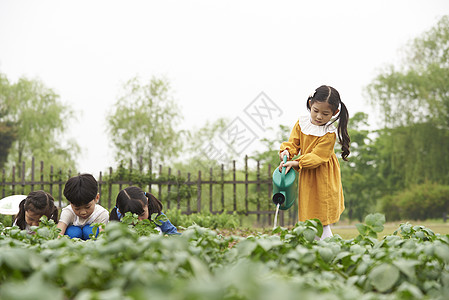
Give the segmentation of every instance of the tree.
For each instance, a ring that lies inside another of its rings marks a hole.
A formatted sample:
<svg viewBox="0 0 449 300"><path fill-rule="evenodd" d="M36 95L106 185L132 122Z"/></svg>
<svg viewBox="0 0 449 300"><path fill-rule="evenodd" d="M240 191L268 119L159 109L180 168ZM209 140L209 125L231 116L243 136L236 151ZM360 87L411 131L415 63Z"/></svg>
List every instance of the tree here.
<svg viewBox="0 0 449 300"><path fill-rule="evenodd" d="M107 117L107 129L113 145L115 149L115 158L119 161L126 161L130 159L138 161L140 157L160 163L176 158L178 153L182 150L182 145L180 137L182 132L175 129L182 117L178 107L172 98L169 82L165 79L152 78L148 83L142 84L139 78L135 77L128 81L123 87L123 92L114 105L112 110Z"/></svg>
<svg viewBox="0 0 449 300"><path fill-rule="evenodd" d="M0 73L0 168L3 168L7 160L10 149L12 145L16 138L16 130L15 125L11 121L7 121L5 118L8 112L8 103L10 95L10 85L8 80L6 76Z"/></svg>
<svg viewBox="0 0 449 300"><path fill-rule="evenodd" d="M8 158L8 163L17 165L19 169L23 162L29 162L33 156L38 161L42 160L48 165L52 165L57 168L62 168L67 169L76 167L74 159L79 151L79 147L75 142L68 140L66 148L63 145L63 135L67 129L68 121L72 118L73 114L69 106L62 104L59 100L59 96L52 89L48 88L39 80L32 80L22 77L14 84L8 84L8 87L1 90L2 107L6 107L5 113L0 117L3 123L14 127L15 139L12 144Z"/></svg>
<svg viewBox="0 0 449 300"><path fill-rule="evenodd" d="M7 158L9 154L10 149L16 137L16 133L14 125L10 122L0 122L0 168L3 168L7 160ZM2 118L2 116L0 113L0 118Z"/></svg>
<svg viewBox="0 0 449 300"><path fill-rule="evenodd" d="M391 188L401 188L426 181L448 184L449 180L449 122L449 78L449 16L443 16L435 26L421 36L412 41L404 51L404 58L399 68L393 65L387 66L383 72L377 76L367 88L372 105L380 110L382 115L383 129L379 131L379 143L385 147L380 153L380 159L383 164L380 168L384 175L395 181Z"/></svg>
<svg viewBox="0 0 449 300"><path fill-rule="evenodd" d="M374 212L377 198L381 195L381 181L378 175L378 163L377 165L378 149L375 143L376 139L372 132L366 129L368 125L368 116L366 113L358 112L349 119L348 127L348 131L351 138L351 152L348 162L340 160L342 178L342 182L345 199L346 212L349 220L357 219L361 222L367 214Z"/></svg>

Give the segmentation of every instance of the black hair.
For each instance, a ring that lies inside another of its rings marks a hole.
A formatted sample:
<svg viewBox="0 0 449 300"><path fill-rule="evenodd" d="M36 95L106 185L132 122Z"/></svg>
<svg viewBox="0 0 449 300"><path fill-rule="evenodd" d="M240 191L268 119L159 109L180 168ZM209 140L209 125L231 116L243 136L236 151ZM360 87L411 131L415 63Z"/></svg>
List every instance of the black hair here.
<svg viewBox="0 0 449 300"><path fill-rule="evenodd" d="M71 178L66 182L63 193L67 200L72 204L76 206L80 206L85 205L95 199L98 193L98 184L95 178L90 174L80 174L82 175L75 176Z"/></svg>
<svg viewBox="0 0 449 300"><path fill-rule="evenodd" d="M315 90L315 93L308 97L307 102L307 109L310 111L312 105L315 101L322 102L328 102L334 114L340 107L339 115L331 122L331 124L338 120L338 125L337 130L339 142L341 146L342 153L341 154L342 159L346 161L350 153L349 146L350 148L350 138L347 130L347 126L349 118L349 114L347 108L341 100L339 93L335 88L326 85L322 85Z"/></svg>
<svg viewBox="0 0 449 300"><path fill-rule="evenodd" d="M23 231L26 227L27 223L26 224L25 211L31 211L37 214L45 215L49 220L51 219L58 223L58 208L54 204L54 199L51 194L41 190L30 192L25 199L20 202L19 207L19 211L16 217L15 224Z"/></svg>
<svg viewBox="0 0 449 300"><path fill-rule="evenodd" d="M144 211L144 206L148 206L149 217L147 218L151 219L151 215L155 213L161 214L163 206L160 200L150 193L145 192L140 188L135 186L131 186L121 190L118 194L116 200L116 207L113 208L110 214L110 220L119 220L117 212L117 207L120 212L123 216L126 212L130 212L134 214L141 215Z"/></svg>

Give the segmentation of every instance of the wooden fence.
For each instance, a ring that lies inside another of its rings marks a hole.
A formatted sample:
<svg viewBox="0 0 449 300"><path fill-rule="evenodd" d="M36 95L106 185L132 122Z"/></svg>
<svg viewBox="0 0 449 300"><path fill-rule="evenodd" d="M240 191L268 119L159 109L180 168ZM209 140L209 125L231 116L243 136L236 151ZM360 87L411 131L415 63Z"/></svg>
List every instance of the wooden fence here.
<svg viewBox="0 0 449 300"><path fill-rule="evenodd" d="M188 173L182 176L181 171L173 172L170 167L163 171L161 164L155 173L151 160L145 167L141 159L137 164L137 167L133 166L133 160L129 161L129 167L119 167L114 171L111 166L107 173L99 172L99 176L94 175L98 182L101 205L110 209L115 206L115 198L119 190L131 185L136 185L153 194L163 202L164 210L179 209L184 214L207 212L214 214L226 212L230 214L235 212L240 215L242 225L257 226L272 226L275 211L275 207L271 200L272 196L272 169L269 165L262 173L259 161L255 161L255 170L249 170L248 164L249 158L245 157L243 170L236 170L236 161L232 161L232 169L226 171L223 164L218 170L210 168L208 172ZM44 190L52 194L60 208L67 204L63 191L66 180L74 175L71 171L54 170L52 165L47 171L42 160L37 167L33 158L29 167L23 162L20 168L13 167L9 175L3 168L0 186L1 198L16 194L26 194L34 190ZM293 225L297 220L297 212L296 205L287 211L280 211L278 224L282 226Z"/></svg>

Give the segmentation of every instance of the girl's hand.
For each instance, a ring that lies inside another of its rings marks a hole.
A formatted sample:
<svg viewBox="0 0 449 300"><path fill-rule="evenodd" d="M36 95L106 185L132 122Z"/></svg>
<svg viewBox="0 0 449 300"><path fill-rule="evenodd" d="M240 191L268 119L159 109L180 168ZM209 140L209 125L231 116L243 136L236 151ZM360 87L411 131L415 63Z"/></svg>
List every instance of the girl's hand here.
<svg viewBox="0 0 449 300"><path fill-rule="evenodd" d="M288 161L285 163L282 161L279 166L279 171L282 172L282 167L286 167L285 174L287 174L292 167L299 167L299 162L297 161Z"/></svg>
<svg viewBox="0 0 449 300"><path fill-rule="evenodd" d="M283 161L283 158L286 154L287 156L287 161L289 158L289 154L288 150L285 150L279 154L280 160Z"/></svg>

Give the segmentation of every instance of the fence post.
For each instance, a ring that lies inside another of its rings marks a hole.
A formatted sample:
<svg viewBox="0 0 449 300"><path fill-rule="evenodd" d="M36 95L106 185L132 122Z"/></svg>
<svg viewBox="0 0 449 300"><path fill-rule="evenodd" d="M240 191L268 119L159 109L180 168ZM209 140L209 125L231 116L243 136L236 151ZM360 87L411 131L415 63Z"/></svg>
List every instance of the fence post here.
<svg viewBox="0 0 449 300"><path fill-rule="evenodd" d="M245 155L245 204L246 216L248 216L249 207L248 198L248 157L249 156Z"/></svg>
<svg viewBox="0 0 449 300"><path fill-rule="evenodd" d="M112 208L111 207L112 188L112 182L109 182L108 187L108 209ZM112 180L112 175L113 171L111 166L109 169L109 175Z"/></svg>
<svg viewBox="0 0 449 300"><path fill-rule="evenodd" d="M213 212L213 170L214 169L210 168L209 173L210 177L209 192L209 209L212 214Z"/></svg>
<svg viewBox="0 0 449 300"><path fill-rule="evenodd" d="M2 198L6 197L5 196L5 184L6 180L5 175L5 170L3 167L2 172Z"/></svg>
<svg viewBox="0 0 449 300"><path fill-rule="evenodd" d="M62 199L62 187L64 184L64 182L62 180L62 169L59 169L58 192L59 193L58 197L60 205L61 207Z"/></svg>
<svg viewBox="0 0 449 300"><path fill-rule="evenodd" d="M197 189L197 213L200 213L201 211L201 170L198 171Z"/></svg>
<svg viewBox="0 0 449 300"><path fill-rule="evenodd" d="M169 166L168 171L168 177L167 194L167 209L170 209L170 198L171 194L170 196L171 190L171 169Z"/></svg>
<svg viewBox="0 0 449 300"><path fill-rule="evenodd" d="M269 199L268 206L271 207L270 205L272 205L272 195L271 197L272 191L272 184L270 183L268 183L268 188L267 186L268 194L268 198L266 199ZM268 165L268 180L269 182L272 177L271 172L271 165ZM272 220L271 215L268 215L268 225L271 227L272 224L271 221Z"/></svg>
<svg viewBox="0 0 449 300"><path fill-rule="evenodd" d="M180 207L180 195L181 183L180 185L181 177L181 172L182 171L178 170L177 188L177 208L179 211Z"/></svg>
<svg viewBox="0 0 449 300"><path fill-rule="evenodd" d="M133 163L132 159L130 159L129 164L129 169L127 181L128 181L128 184L129 186L132 181Z"/></svg>
<svg viewBox="0 0 449 300"><path fill-rule="evenodd" d="M121 162L119 168L120 172L119 173L119 183L120 181L119 186L119 190L122 190L123 172L122 173L120 169L123 168L123 164Z"/></svg>
<svg viewBox="0 0 449 300"><path fill-rule="evenodd" d="M12 193L14 196L15 192L15 170L16 170L15 166L13 166L12 173Z"/></svg>
<svg viewBox="0 0 449 300"><path fill-rule="evenodd" d="M53 194L53 167L51 164L50 169L50 176L49 185L50 183L49 188L50 192L49 192L52 196ZM59 207L61 207L61 202L59 202Z"/></svg>
<svg viewBox="0 0 449 300"><path fill-rule="evenodd" d="M25 161L22 161L22 165L21 172L22 170L21 177L21 185L22 187L21 194L25 194Z"/></svg>
<svg viewBox="0 0 449 300"><path fill-rule="evenodd" d="M187 213L189 216L191 212L190 203L190 196L187 200ZM191 175L189 172L187 178L189 185L190 183Z"/></svg>
<svg viewBox="0 0 449 300"><path fill-rule="evenodd" d="M35 159L33 155L31 162L31 184L30 191L34 191L35 174Z"/></svg>
<svg viewBox="0 0 449 300"><path fill-rule="evenodd" d="M99 203L101 206L102 192L102 183L103 185L102 178L102 173L100 170L99 175L99 181L98 179L99 185L99 191L98 191L100 196Z"/></svg>
<svg viewBox="0 0 449 300"><path fill-rule="evenodd" d="M225 209L224 196L224 164L222 164L221 167L221 199L222 213Z"/></svg>
<svg viewBox="0 0 449 300"><path fill-rule="evenodd" d="M149 176L150 179L149 180L148 187L149 193L152 193L151 183L153 179L152 170L152 159L150 159L149 162L149 174L150 178Z"/></svg>
<svg viewBox="0 0 449 300"><path fill-rule="evenodd" d="M257 218L257 223L260 224L260 188L260 163L261 162L257 161L257 170L256 174L257 182L256 188L257 200L257 211L258 209Z"/></svg>
<svg viewBox="0 0 449 300"><path fill-rule="evenodd" d="M236 195L236 162L237 161L233 160L233 210L235 211L237 210Z"/></svg>
<svg viewBox="0 0 449 300"><path fill-rule="evenodd" d="M159 165L159 176L158 180L159 178L158 182L159 180L158 187L158 199L161 200L162 200L161 197L161 192L162 186L160 182L160 181L162 177L162 165Z"/></svg>
<svg viewBox="0 0 449 300"><path fill-rule="evenodd" d="M40 176L41 186L41 190L44 190L44 172L43 174L44 170L43 172L44 168L44 162L42 161L40 161Z"/></svg>
<svg viewBox="0 0 449 300"><path fill-rule="evenodd" d="M143 171L143 159L141 155L139 158L138 164L139 166L139 171L141 175Z"/></svg>

